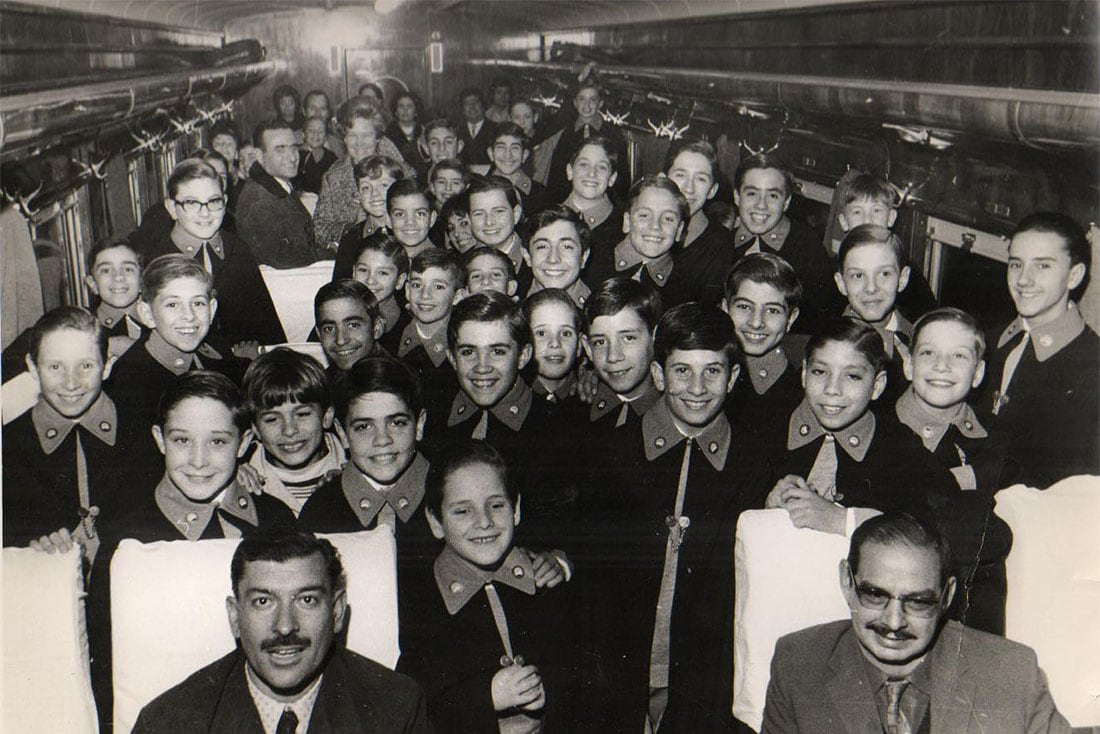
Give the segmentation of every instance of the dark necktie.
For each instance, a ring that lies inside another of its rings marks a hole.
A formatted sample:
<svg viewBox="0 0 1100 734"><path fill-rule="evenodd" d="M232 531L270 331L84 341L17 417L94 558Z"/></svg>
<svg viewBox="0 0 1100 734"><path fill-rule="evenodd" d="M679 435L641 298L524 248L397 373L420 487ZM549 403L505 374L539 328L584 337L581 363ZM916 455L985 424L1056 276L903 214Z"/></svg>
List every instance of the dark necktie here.
<svg viewBox="0 0 1100 734"><path fill-rule="evenodd" d="M285 708L277 724L276 730L276 734L296 734L297 728L299 721L297 715L289 708Z"/></svg>

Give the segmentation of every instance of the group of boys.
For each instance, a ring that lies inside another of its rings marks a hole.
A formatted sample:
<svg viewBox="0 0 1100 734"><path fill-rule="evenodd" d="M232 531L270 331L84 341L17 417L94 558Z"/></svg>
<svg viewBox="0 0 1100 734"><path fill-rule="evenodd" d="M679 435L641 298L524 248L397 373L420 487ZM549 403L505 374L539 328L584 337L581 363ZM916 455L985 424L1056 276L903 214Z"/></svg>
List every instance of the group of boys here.
<svg viewBox="0 0 1100 734"><path fill-rule="evenodd" d="M89 254L89 286L102 300L94 314L71 307L48 313L29 334L26 363L42 394L34 408L4 428L4 543L56 550L80 543L90 567L89 628L100 713L109 720L109 559L119 539L170 540L252 536L265 531L351 532L389 527L396 537L402 669L425 687L429 717L440 730L726 731L732 724L733 546L737 516L747 508L785 507L796 524L844 534L876 512L904 509L940 521L954 545L952 572L966 575L953 613L965 623L1003 634L1004 560L1010 536L992 515L993 492L1019 480L1042 488L1069 474L1098 474L1097 335L1085 325L1071 297L1087 275L1089 250L1081 229L1062 214L1036 214L1021 222L1009 245L1008 284L1019 318L989 341L973 318L955 309L907 312L906 288L926 288L893 232L894 192L870 175L851 181L841 210L845 234L834 262L821 241L785 213L794 193L790 176L766 154L745 158L733 179L739 220L732 234L705 215L720 178L713 146L697 140L672 147L662 175L641 177L621 210L611 195L621 161L616 142L582 124L557 141L578 140L563 170L570 192L553 206L522 171L528 138L518 126L500 125L485 149L495 173L472 177L452 144L428 145L435 163L427 189L385 162L356 168L364 211L378 227L350 229L341 243L333 278L314 297L316 335L328 366L288 348L255 354L224 298L271 298L217 274L231 240L218 237L216 177L204 163L182 162L169 181L176 251L150 258L125 240L109 241Z"/></svg>

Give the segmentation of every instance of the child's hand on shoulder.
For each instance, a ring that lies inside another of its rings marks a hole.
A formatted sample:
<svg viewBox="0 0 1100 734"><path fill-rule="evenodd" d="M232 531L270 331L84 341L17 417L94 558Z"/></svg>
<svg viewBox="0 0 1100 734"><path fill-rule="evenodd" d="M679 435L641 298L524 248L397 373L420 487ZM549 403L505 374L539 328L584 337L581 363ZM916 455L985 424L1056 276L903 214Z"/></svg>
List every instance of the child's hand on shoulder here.
<svg viewBox="0 0 1100 734"><path fill-rule="evenodd" d="M260 343L256 340L245 340L234 344L231 348L231 352L240 359L251 361L255 360L260 354Z"/></svg>
<svg viewBox="0 0 1100 734"><path fill-rule="evenodd" d="M537 588L552 588L564 581L569 580L562 565L569 563L563 551L556 550L547 552L535 553L527 551L532 563L535 576L535 583Z"/></svg>
<svg viewBox="0 0 1100 734"><path fill-rule="evenodd" d="M803 477L793 475L787 475L780 479L769 493L765 503L766 508L771 509L784 507L788 494L792 490L810 490L809 486Z"/></svg>
<svg viewBox="0 0 1100 734"><path fill-rule="evenodd" d="M263 494L263 490L267 478L260 474L256 468L250 464L245 463L238 466L237 477L237 482L247 491L251 494L258 496Z"/></svg>
<svg viewBox="0 0 1100 734"><path fill-rule="evenodd" d="M595 370L585 366L577 366L577 380L575 388L578 398L583 402L587 404L594 402L599 383L599 378Z"/></svg>
<svg viewBox="0 0 1100 734"><path fill-rule="evenodd" d="M65 528L61 528L51 533L40 537L36 540L31 540L29 545L32 549L43 552L51 553L64 553L70 550L77 543L73 539L69 530Z"/></svg>
<svg viewBox="0 0 1100 734"><path fill-rule="evenodd" d="M835 534L845 535L846 509L825 499L809 488L794 487L786 490L782 506L788 511L792 524L799 528L808 528Z"/></svg>
<svg viewBox="0 0 1100 734"><path fill-rule="evenodd" d="M513 664L503 668L493 676L491 684L492 700L496 711L505 711L516 708L528 711L537 711L545 706L545 693L541 678L535 666Z"/></svg>

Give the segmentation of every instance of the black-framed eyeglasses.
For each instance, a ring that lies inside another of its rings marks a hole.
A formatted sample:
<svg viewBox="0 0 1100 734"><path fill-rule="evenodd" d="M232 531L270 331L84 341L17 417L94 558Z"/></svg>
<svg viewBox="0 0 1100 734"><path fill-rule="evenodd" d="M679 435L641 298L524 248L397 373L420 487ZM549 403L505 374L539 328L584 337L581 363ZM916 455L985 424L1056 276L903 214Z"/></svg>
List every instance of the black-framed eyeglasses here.
<svg viewBox="0 0 1100 734"><path fill-rule="evenodd" d="M852 571L848 568L848 574L860 605L867 609L874 610L884 610L893 599L900 602L903 612L907 615L922 618L930 618L936 616L940 609L943 593L937 597L931 598L924 596L894 596L879 588L857 580Z"/></svg>
<svg viewBox="0 0 1100 734"><path fill-rule="evenodd" d="M201 201L192 199L178 200L172 200L181 208L189 214L197 214L204 208L211 212L221 212L225 207L226 199L223 195L206 201Z"/></svg>

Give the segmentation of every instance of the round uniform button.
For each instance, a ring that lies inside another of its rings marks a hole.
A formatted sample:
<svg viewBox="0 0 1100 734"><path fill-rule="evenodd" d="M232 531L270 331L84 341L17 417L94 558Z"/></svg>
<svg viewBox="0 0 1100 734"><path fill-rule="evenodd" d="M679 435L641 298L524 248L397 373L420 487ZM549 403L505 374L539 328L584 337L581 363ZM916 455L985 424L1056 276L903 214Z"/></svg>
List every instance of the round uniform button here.
<svg viewBox="0 0 1100 734"><path fill-rule="evenodd" d="M408 499L404 497L400 497L398 501L398 507L401 509L407 509L410 503Z"/></svg>
<svg viewBox="0 0 1100 734"><path fill-rule="evenodd" d="M439 344L435 344L433 347L434 351L439 352L443 351L443 345Z"/></svg>
<svg viewBox="0 0 1100 734"><path fill-rule="evenodd" d="M511 415L516 415L520 412L520 408L516 405L511 405L508 410Z"/></svg>
<svg viewBox="0 0 1100 734"><path fill-rule="evenodd" d="M461 415L465 413L466 411L466 406L462 405L460 405L457 409L457 414Z"/></svg>
<svg viewBox="0 0 1100 734"><path fill-rule="evenodd" d="M107 432L111 430L111 425L108 421L104 421L99 424L101 431Z"/></svg>
<svg viewBox="0 0 1100 734"><path fill-rule="evenodd" d="M666 445L666 441L664 437L657 437L654 441L654 445L658 448L662 448Z"/></svg>
<svg viewBox="0 0 1100 734"><path fill-rule="evenodd" d="M104 324L108 326L112 326L114 323L114 319L110 317L104 319Z"/></svg>
<svg viewBox="0 0 1100 734"><path fill-rule="evenodd" d="M923 435L927 436L931 436L933 432L933 428L930 426L925 426L922 430Z"/></svg>
<svg viewBox="0 0 1100 734"><path fill-rule="evenodd" d="M247 498L241 496L238 500L238 504L242 509L247 508L249 503Z"/></svg>
<svg viewBox="0 0 1100 734"><path fill-rule="evenodd" d="M760 378L767 378L769 373L767 369L762 369L760 370L759 370L758 374Z"/></svg>
<svg viewBox="0 0 1100 734"><path fill-rule="evenodd" d="M512 567L512 574L517 578L521 578L525 576L525 572L522 566L517 566Z"/></svg>
<svg viewBox="0 0 1100 734"><path fill-rule="evenodd" d="M56 428L50 428L46 430L45 434L48 439L56 438L59 432Z"/></svg>
<svg viewBox="0 0 1100 734"><path fill-rule="evenodd" d="M504 668L511 666L513 661L510 657L506 655L502 655L499 660L500 666Z"/></svg>
<svg viewBox="0 0 1100 734"><path fill-rule="evenodd" d="M371 501L365 498L360 500L359 505L360 508L366 510L371 507Z"/></svg>
<svg viewBox="0 0 1100 734"><path fill-rule="evenodd" d="M1040 346L1044 347L1048 347L1052 346L1053 342L1052 336L1048 335L1044 335L1040 337L1039 342Z"/></svg>
<svg viewBox="0 0 1100 734"><path fill-rule="evenodd" d="M709 452L713 454L717 452L719 448L718 442L711 442L708 446Z"/></svg>
<svg viewBox="0 0 1100 734"><path fill-rule="evenodd" d="M858 436L853 435L848 438L848 442L850 446L857 447L860 445L860 440Z"/></svg>
<svg viewBox="0 0 1100 734"><path fill-rule="evenodd" d="M810 428L807 424L803 424L798 428L800 436L806 436L810 433Z"/></svg>
<svg viewBox="0 0 1100 734"><path fill-rule="evenodd" d="M973 423L969 420L965 420L964 423L964 427L968 430L973 430Z"/></svg>
<svg viewBox="0 0 1100 734"><path fill-rule="evenodd" d="M184 359L180 357L178 357L174 360L174 364L177 366L182 366L184 363Z"/></svg>
<svg viewBox="0 0 1100 734"><path fill-rule="evenodd" d="M191 512L186 515L186 519L188 523L193 523L197 521L198 517L197 513Z"/></svg>
<svg viewBox="0 0 1100 734"><path fill-rule="evenodd" d="M455 581L450 584L448 588L451 593L456 594L463 592L464 587L462 583L457 581Z"/></svg>
<svg viewBox="0 0 1100 734"><path fill-rule="evenodd" d="M605 400L600 400L597 404L597 409L602 410L605 408L607 404Z"/></svg>
<svg viewBox="0 0 1100 734"><path fill-rule="evenodd" d="M625 260L619 260L618 262L618 266L621 268L626 266L626 264L627 264Z"/></svg>

